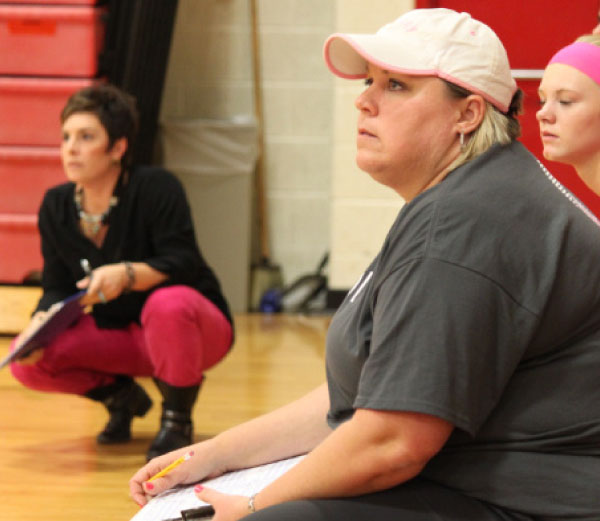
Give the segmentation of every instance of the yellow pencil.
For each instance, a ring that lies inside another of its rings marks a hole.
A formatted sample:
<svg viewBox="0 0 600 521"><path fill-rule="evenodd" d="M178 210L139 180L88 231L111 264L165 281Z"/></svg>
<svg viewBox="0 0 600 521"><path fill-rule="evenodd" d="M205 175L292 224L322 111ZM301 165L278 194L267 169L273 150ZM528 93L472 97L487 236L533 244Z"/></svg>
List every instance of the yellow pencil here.
<svg viewBox="0 0 600 521"><path fill-rule="evenodd" d="M190 451L183 456L179 458L174 461L169 465L157 473L146 481L152 481L162 477L184 462L188 460L193 456L194 452Z"/></svg>

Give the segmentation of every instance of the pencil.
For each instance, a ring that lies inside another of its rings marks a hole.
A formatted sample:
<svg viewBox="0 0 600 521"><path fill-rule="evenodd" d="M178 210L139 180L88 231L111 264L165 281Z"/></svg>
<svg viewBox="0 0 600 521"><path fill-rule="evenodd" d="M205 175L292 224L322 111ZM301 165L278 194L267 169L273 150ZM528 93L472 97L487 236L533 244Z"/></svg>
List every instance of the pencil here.
<svg viewBox="0 0 600 521"><path fill-rule="evenodd" d="M175 468L192 457L195 452L191 451L179 458L147 480L149 482L155 480L164 476L170 472Z"/></svg>

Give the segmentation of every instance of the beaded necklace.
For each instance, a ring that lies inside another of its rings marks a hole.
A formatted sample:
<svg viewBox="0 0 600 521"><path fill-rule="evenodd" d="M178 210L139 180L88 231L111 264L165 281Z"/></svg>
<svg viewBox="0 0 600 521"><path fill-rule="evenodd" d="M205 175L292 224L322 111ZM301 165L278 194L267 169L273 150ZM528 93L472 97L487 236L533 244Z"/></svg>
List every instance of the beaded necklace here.
<svg viewBox="0 0 600 521"><path fill-rule="evenodd" d="M101 226L107 224L111 211L118 203L119 198L115 195L111 196L108 207L102 214L93 214L86 212L83 208L83 188L81 187L76 189L74 195L74 200L77 212L80 219L80 224L84 234L89 237L94 237L99 233Z"/></svg>
<svg viewBox="0 0 600 521"><path fill-rule="evenodd" d="M123 170L120 174L109 202L108 208L101 214L90 214L83 209L83 187L76 188L74 195L74 201L77 213L80 220L80 226L83 233L89 238L93 240L97 237L101 230L101 226L108 224L110 215L114 207L119 203L119 199L124 189L127 185L129 180L129 170Z"/></svg>

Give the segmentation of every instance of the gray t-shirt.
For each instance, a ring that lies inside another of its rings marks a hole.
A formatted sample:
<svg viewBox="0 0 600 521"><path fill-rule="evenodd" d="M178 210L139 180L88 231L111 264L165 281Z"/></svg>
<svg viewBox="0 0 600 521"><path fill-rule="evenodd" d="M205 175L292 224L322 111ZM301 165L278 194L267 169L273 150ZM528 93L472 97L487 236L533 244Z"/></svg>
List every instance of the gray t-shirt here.
<svg viewBox="0 0 600 521"><path fill-rule="evenodd" d="M421 412L443 418L457 427L444 448L421 473L429 479L504 508L549 520L600 521L600 228L597 220L518 143L496 147L448 175L443 182L424 192L402 208L385 241L381 251L350 292L333 319L327 337L327 373L331 404L328 420L333 428L351 417L356 408Z"/></svg>

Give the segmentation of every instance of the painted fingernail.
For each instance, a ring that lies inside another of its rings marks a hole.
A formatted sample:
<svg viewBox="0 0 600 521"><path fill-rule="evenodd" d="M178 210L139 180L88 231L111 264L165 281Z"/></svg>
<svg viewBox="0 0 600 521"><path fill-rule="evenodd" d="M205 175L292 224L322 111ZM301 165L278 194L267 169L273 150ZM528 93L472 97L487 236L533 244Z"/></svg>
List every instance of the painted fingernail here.
<svg viewBox="0 0 600 521"><path fill-rule="evenodd" d="M151 490L155 489L154 488L154 485L152 483L148 482L146 482L145 485L146 489Z"/></svg>
<svg viewBox="0 0 600 521"><path fill-rule="evenodd" d="M203 486L201 485L196 485L194 488L194 492L198 493L202 491L203 490Z"/></svg>

